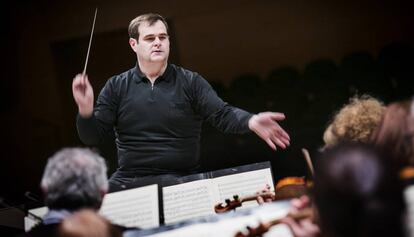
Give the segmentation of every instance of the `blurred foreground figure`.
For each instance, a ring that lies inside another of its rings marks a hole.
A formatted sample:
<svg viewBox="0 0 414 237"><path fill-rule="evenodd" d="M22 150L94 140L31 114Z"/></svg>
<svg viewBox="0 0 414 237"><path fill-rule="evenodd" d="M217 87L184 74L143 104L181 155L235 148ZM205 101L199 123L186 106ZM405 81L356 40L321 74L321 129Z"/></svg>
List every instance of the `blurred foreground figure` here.
<svg viewBox="0 0 414 237"><path fill-rule="evenodd" d="M400 177L403 181L405 185L404 194L407 205L407 224L410 236L414 236L414 104L412 99L399 102L396 102L388 105L383 118L378 128L373 135L372 140L378 150L383 154L390 158L394 165L399 171Z"/></svg>
<svg viewBox="0 0 414 237"><path fill-rule="evenodd" d="M351 236L404 236L404 217L405 205L402 193L402 185L396 171L387 159L381 157L369 147L359 144L342 144L325 151L322 156L315 172L315 184L313 192L314 203L319 216L319 220L321 231L324 236L340 237Z"/></svg>
<svg viewBox="0 0 414 237"><path fill-rule="evenodd" d="M50 211L44 217L42 223L35 227L25 235L28 236L57 236L57 230L61 222L77 211L83 208L88 208L97 211L100 207L104 196L108 189L108 184L106 172L107 168L102 157L88 149L80 148L66 148L59 151L49 159L45 169L41 183L41 187L44 194L45 202Z"/></svg>

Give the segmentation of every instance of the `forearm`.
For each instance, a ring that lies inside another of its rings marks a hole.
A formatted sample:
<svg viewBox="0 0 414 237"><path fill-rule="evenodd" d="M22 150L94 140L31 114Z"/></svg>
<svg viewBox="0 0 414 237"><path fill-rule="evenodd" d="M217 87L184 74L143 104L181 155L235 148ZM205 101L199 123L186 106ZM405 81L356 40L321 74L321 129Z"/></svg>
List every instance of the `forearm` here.
<svg viewBox="0 0 414 237"><path fill-rule="evenodd" d="M100 144L103 139L104 135L104 129L100 128L99 123L94 115L88 118L84 118L78 114L76 123L77 127L78 134L80 139L84 144L94 146Z"/></svg>
<svg viewBox="0 0 414 237"><path fill-rule="evenodd" d="M222 108L211 115L207 119L212 125L221 131L225 133L232 133L241 134L250 132L249 125L248 127L248 122L253 115L253 114L238 108L231 106L227 104L222 107Z"/></svg>

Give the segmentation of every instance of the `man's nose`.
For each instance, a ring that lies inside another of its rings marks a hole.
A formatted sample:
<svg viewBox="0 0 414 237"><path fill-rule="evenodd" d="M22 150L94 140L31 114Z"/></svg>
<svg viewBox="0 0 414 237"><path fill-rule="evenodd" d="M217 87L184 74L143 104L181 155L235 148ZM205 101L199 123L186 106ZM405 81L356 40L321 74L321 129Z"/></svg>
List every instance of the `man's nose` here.
<svg viewBox="0 0 414 237"><path fill-rule="evenodd" d="M161 41L159 37L155 37L155 39L153 43L155 43L153 44L157 46L161 44Z"/></svg>

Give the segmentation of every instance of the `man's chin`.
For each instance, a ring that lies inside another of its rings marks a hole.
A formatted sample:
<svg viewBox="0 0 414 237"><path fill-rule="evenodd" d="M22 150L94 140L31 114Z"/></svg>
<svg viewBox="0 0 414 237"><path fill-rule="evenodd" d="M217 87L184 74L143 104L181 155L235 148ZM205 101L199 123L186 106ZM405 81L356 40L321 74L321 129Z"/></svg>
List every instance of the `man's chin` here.
<svg viewBox="0 0 414 237"><path fill-rule="evenodd" d="M152 58L151 56L151 61L154 62L162 62L167 61L167 58L164 56L153 56Z"/></svg>

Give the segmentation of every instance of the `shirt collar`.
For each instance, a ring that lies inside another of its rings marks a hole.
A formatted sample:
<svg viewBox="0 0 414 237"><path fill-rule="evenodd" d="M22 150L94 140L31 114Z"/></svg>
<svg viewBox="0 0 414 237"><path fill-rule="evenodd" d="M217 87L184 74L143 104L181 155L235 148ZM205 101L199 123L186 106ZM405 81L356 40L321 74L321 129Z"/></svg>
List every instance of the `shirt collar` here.
<svg viewBox="0 0 414 237"><path fill-rule="evenodd" d="M167 65L166 69L162 75L157 78L157 80L163 80L167 82L171 81L171 80L173 76L173 66L172 68L171 64L167 64ZM148 80L147 78L140 69L138 63L137 63L134 70L133 77L137 84L138 83Z"/></svg>
<svg viewBox="0 0 414 237"><path fill-rule="evenodd" d="M50 224L55 224L59 223L64 219L72 214L70 211L62 209L60 210L51 209L53 210L49 210L49 211L43 218L43 224L47 225Z"/></svg>

